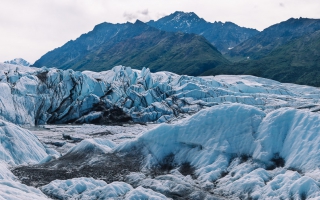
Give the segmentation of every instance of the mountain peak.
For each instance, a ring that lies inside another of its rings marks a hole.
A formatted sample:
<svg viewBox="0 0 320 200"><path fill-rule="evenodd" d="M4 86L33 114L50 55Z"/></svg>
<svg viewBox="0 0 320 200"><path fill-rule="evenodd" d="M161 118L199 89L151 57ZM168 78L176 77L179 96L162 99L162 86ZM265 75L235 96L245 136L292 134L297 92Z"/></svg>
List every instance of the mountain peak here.
<svg viewBox="0 0 320 200"><path fill-rule="evenodd" d="M193 12L187 12L177 11L156 21L150 21L146 23L157 28L161 30L162 27L165 26L169 26L173 28L174 29L188 29L196 25L196 26L200 26L206 23L207 23L204 19L200 18ZM166 30L169 31L174 31L172 30Z"/></svg>
<svg viewBox="0 0 320 200"><path fill-rule="evenodd" d="M145 24L145 23L138 19L137 19L134 24L137 25L141 24Z"/></svg>
<svg viewBox="0 0 320 200"><path fill-rule="evenodd" d="M192 16L198 16L193 12L187 12L179 11L176 11L170 15L177 15L180 14L178 15Z"/></svg>
<svg viewBox="0 0 320 200"><path fill-rule="evenodd" d="M220 51L223 53L229 52L229 49L244 41L254 35L258 33L259 31L242 27L230 22L223 23L219 21L213 23L205 21L204 19L199 17L193 12L187 12L177 11L156 21L151 21L147 22L147 24L158 29L165 31L173 32L177 32L192 33L204 36L206 39Z"/></svg>
<svg viewBox="0 0 320 200"><path fill-rule="evenodd" d="M189 12L177 11L167 16L169 18L170 18L175 21L179 21L194 20L200 20L201 18L197 17L199 16L194 13L195 12Z"/></svg>
<svg viewBox="0 0 320 200"><path fill-rule="evenodd" d="M16 58L14 59L9 61L5 61L4 63L16 65L26 66L30 66L30 63L25 60L21 58Z"/></svg>

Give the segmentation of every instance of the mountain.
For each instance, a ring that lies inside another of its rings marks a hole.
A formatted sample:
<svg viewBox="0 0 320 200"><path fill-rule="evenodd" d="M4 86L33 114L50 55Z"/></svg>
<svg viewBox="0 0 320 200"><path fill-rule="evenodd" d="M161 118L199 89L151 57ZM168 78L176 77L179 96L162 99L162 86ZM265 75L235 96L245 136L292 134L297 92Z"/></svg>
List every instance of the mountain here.
<svg viewBox="0 0 320 200"><path fill-rule="evenodd" d="M261 32L252 37L231 49L228 54L231 57L235 57L241 59L249 57L251 59L257 59L261 58L277 48L278 47L287 43L294 39L301 37L304 35L312 33L320 29L320 19L315 19L301 18L297 19L291 18L286 21L273 25L267 28Z"/></svg>
<svg viewBox="0 0 320 200"><path fill-rule="evenodd" d="M33 66L40 67L44 66L51 67L66 68L71 67L86 55L102 44L111 40L112 38L114 43L115 43L140 34L145 30L143 29L132 29L128 32L124 32L134 25L130 23L120 24L113 24L105 22L95 26L93 30L86 34L82 34L80 37L75 40L72 40L68 42L61 47L55 49L47 53L34 63ZM109 42L109 45L112 46L113 42ZM120 32L125 34L119 35L118 33Z"/></svg>
<svg viewBox="0 0 320 200"><path fill-rule="evenodd" d="M229 63L211 44L202 37L192 34L176 33L172 33L155 30L149 30L135 37L116 44L109 48L106 48L107 44L102 45L93 52L87 55L85 59L83 59L74 65L71 69L80 70L88 70L101 71L110 69L114 66L119 65L131 66L136 69L142 69L142 67L148 67L152 72L161 71L168 71L180 74L194 75L198 75L207 70L219 65Z"/></svg>
<svg viewBox="0 0 320 200"><path fill-rule="evenodd" d="M202 75L234 74L248 74L272 79L283 82L302 84L317 86L320 87L320 81L318 77L320 77L320 30L315 32L293 40L290 42L278 47L266 56L258 60L249 60L209 70Z"/></svg>
<svg viewBox="0 0 320 200"><path fill-rule="evenodd" d="M204 36L207 40L217 48L220 52L225 53L238 44L246 40L259 33L260 32L255 29L241 27L231 22L221 23L223 22L215 22L213 23L205 21L203 18L199 18L196 14L192 12L188 13L178 11L156 21L150 20L147 24L161 30L173 32L177 32L192 33Z"/></svg>
<svg viewBox="0 0 320 200"><path fill-rule="evenodd" d="M5 61L4 63L17 65L26 66L30 66L30 63L25 60L21 58L16 58L10 61Z"/></svg>
<svg viewBox="0 0 320 200"><path fill-rule="evenodd" d="M180 74L198 75L207 70L219 65L229 63L214 46L201 36L193 34L166 32L149 26L140 20L133 24L129 23L112 25L107 23L100 24L90 32L81 36L74 41L70 41L61 47L49 52L36 61L34 66L39 67L44 66L65 69L101 71L110 69L117 65L124 65L139 69L147 66L152 71L169 71Z"/></svg>

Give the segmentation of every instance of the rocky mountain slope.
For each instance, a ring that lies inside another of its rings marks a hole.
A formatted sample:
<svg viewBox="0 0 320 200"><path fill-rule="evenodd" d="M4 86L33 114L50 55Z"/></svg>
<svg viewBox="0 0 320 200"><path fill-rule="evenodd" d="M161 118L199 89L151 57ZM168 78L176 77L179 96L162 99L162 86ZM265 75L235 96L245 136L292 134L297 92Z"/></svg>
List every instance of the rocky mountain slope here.
<svg viewBox="0 0 320 200"><path fill-rule="evenodd" d="M203 18L199 18L196 14L192 12L188 13L178 11L155 21L151 21L147 22L147 24L161 30L172 32L177 32L192 33L204 36L208 41L216 47L219 51L223 53L227 53L231 48L259 33L257 30L248 28L241 27L231 22L221 23L223 22L215 22L213 23L205 21Z"/></svg>
<svg viewBox="0 0 320 200"><path fill-rule="evenodd" d="M301 18L297 19L291 18L286 21L273 25L265 29L261 32L255 35L247 40L236 46L228 52L228 56L235 57L244 58L257 59L264 57L277 48L293 40L308 34L310 34L320 29L320 19L315 19Z"/></svg>
<svg viewBox="0 0 320 200"><path fill-rule="evenodd" d="M107 42L113 39L113 42L108 43L111 47L113 44L127 39L138 35L144 32L146 28L151 28L146 26L143 28L139 26L133 26L135 25L130 23L120 24L113 24L105 22L95 26L94 29L86 34L82 34L80 37L75 40L71 40L61 47L55 49L42 56L42 57L33 64L33 66L40 67L44 66L51 67L67 68L71 67L94 49ZM120 32L124 33L121 35L117 34Z"/></svg>
<svg viewBox="0 0 320 200"><path fill-rule="evenodd" d="M222 64L230 63L211 44L202 37L193 34L177 33L172 33L161 31L138 21L135 23L119 24L113 25L105 23L99 25L92 31L83 35L74 41L71 41L61 47L49 52L36 61L34 65L38 67L44 66L51 67L56 67L64 69L84 70L99 71L108 70L117 65L124 65L131 66L136 69L141 69L148 66L152 72L161 71L169 71L180 74L196 75Z"/></svg>
<svg viewBox="0 0 320 200"><path fill-rule="evenodd" d="M273 79L278 81L310 85L320 87L320 82L318 78L320 75L320 31L316 31L316 32L303 36L276 48L263 58L256 60L249 60L225 66L212 69L204 73L204 75L233 74L248 74Z"/></svg>

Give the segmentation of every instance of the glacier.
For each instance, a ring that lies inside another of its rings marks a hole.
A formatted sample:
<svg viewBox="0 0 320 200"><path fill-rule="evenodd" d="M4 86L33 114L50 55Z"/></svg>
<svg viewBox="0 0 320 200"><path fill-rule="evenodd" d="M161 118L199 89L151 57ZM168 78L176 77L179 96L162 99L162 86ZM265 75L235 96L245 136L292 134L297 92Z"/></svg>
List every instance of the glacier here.
<svg viewBox="0 0 320 200"><path fill-rule="evenodd" d="M81 72L70 70L49 69L44 67L40 69L7 64L1 64L0 73L0 88L2 92L0 99L0 118L16 124L25 125L81 123L108 124L130 122L141 123L154 122L159 123L173 121L189 114L193 114L204 108L226 103L239 103L256 106L266 113L282 107L307 108L312 108L315 113L319 109L319 89L306 86L299 88L292 84L282 84L278 82L251 76L236 76L198 77L182 76L167 72L150 73L149 69L134 70L129 67L119 66L115 67L111 70L103 72L91 72L87 71Z"/></svg>
<svg viewBox="0 0 320 200"><path fill-rule="evenodd" d="M0 102L0 196L5 199L45 199L51 197L63 199L89 199L102 198L137 199L141 198L162 199L320 199L319 143L320 145L319 88L279 82L252 76L230 76L226 75L203 77L180 76L169 72L150 73L149 69L135 70L129 67L119 66L104 72L61 70L53 68L37 68L6 64L0 64L0 85L1 89ZM24 185L26 179L30 179L29 183L33 182L31 175L15 172L21 168L35 170L40 174L44 166L50 170L65 169L70 174L80 171L82 167L89 167L101 162L107 161L111 165L118 160L129 165L138 165L139 170L131 171L129 166L116 182L100 177L78 177L56 180L40 185ZM72 160L66 160L73 155L87 155L88 157L81 157L83 166L72 168ZM128 154L136 156L131 159L126 160Z"/></svg>
<svg viewBox="0 0 320 200"><path fill-rule="evenodd" d="M139 149L144 158L141 164L141 171L128 174L121 184L130 188L142 189L151 192L160 199L165 194L165 198L180 199L275 199L318 199L320 195L320 173L318 165L319 161L319 138L318 114L307 110L288 108L283 108L267 113L253 106L235 103L214 106L170 124L163 123L146 131L138 137L117 143L112 143L108 140L85 140L69 150L71 151L86 152L88 143L97 145L96 150L101 149L107 153L118 153L125 154ZM63 198L70 196L74 198L87 199L92 199L109 195L107 191L101 192L101 196L96 196L97 192L89 187L95 187L100 191L102 186L89 186L98 184L96 179L76 178L60 181L54 181L41 187L44 193ZM158 173L153 174L154 169L164 163L172 166L166 172L159 169ZM186 162L194 170L186 173L182 169ZM126 200L128 193L119 195ZM79 193L74 189L77 185L81 188ZM283 159L283 163L277 163L277 158ZM103 187L109 184L102 181ZM116 181L108 185L118 184Z"/></svg>

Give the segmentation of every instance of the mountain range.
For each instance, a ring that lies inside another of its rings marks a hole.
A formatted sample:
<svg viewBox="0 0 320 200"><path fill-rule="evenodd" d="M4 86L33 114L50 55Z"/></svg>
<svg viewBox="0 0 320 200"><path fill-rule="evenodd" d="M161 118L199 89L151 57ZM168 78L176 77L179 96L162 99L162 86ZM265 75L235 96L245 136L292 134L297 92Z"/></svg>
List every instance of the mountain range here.
<svg viewBox="0 0 320 200"><path fill-rule="evenodd" d="M102 23L94 27L92 31L82 35L75 40L71 40L64 45L47 53L33 64L37 67L45 66L65 69L101 71L110 69L114 66L119 65L129 66L136 69L149 68L152 72L163 71L170 71L176 73L196 76L201 75L236 74L249 74L269 78L280 81L319 86L320 83L316 82L319 50L317 32L320 28L320 19L292 18L269 27L260 32L254 29L240 27L230 22L208 22L193 13L175 12L156 21L151 21L144 23L138 20L134 23L116 24Z"/></svg>
<svg viewBox="0 0 320 200"><path fill-rule="evenodd" d="M228 54L232 57L243 57L253 59L257 59L261 58L265 56L278 47L287 43L293 40L308 34L311 34L316 31L320 29L320 20L318 19L299 18L299 19L290 18L286 21L273 25L265 29L261 32L253 36L247 40L238 45L229 51Z"/></svg>
<svg viewBox="0 0 320 200"><path fill-rule="evenodd" d="M63 69L86 70L101 71L110 69L117 65L121 65L132 66L133 68L140 69L147 67L154 71L169 71L181 74L198 75L216 66L230 63L214 46L203 37L198 35L185 33L178 33L161 31L140 21L134 23L116 24L103 23L96 26L91 32L84 34L74 41L70 41L61 47L49 52L36 61L34 65L38 67L44 66L51 67L57 67Z"/></svg>
<svg viewBox="0 0 320 200"><path fill-rule="evenodd" d="M248 74L268 78L284 82L313 85L314 86L320 86L320 79L319 81L320 73L320 30L315 32L293 40L275 49L263 58L256 60L251 60L234 63L230 65L220 66L207 71L202 75L236 74Z"/></svg>

